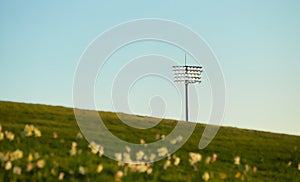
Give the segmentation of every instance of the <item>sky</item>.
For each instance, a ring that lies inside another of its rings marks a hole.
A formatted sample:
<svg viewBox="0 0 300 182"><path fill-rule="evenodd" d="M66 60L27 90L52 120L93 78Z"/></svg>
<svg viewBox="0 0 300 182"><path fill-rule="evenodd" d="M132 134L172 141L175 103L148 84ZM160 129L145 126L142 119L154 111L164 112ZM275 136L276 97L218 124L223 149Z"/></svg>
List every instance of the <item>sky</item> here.
<svg viewBox="0 0 300 182"><path fill-rule="evenodd" d="M185 25L202 37L213 51L218 59L226 84L226 107L222 125L283 133L300 135L300 96L300 75L298 69L300 65L300 26L299 22L300 14L300 2L296 0L282 1L267 0L263 1L256 0L244 2L235 0L207 1L188 1L168 0L160 1L156 0L148 1L135 0L125 1L55 1L42 2L38 1L12 1L0 1L0 100L68 106L73 107L72 93L74 76L81 57L88 45L100 34L121 23L137 19L150 18L166 19ZM114 111L110 97L111 82L118 69L135 57L140 55L151 54L160 54L168 56L182 64L184 52L169 45L157 42L146 41L127 46L111 57L111 62L106 65L108 71L99 74L99 78L95 86L98 110ZM166 103L170 102L166 115L167 118L181 119L176 110L179 100L171 84L157 78L147 77L136 82L129 93L130 105L134 113L142 115L149 113L149 98L156 94L163 96ZM205 122L210 112L211 104L210 85L204 74L202 85L197 87L201 103L201 122ZM192 58L188 56L188 62L193 63Z"/></svg>

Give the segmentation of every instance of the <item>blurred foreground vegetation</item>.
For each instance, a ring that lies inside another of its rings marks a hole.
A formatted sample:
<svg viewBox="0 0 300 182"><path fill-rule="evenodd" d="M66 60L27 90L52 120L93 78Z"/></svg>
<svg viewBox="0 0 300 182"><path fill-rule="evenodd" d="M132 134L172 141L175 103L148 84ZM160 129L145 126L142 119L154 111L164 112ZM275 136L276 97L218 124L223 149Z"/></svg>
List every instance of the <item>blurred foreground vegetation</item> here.
<svg viewBox="0 0 300 182"><path fill-rule="evenodd" d="M162 160L151 164L135 165L122 164L106 157L99 151L95 152L81 134L76 122L72 108L0 101L0 181L56 181L60 180L69 181L197 181L300 181L300 137L288 135L225 127L221 127L217 135L209 146L202 150L197 149L205 125L198 124L193 134L180 150ZM115 113L105 112L99 112L110 131L116 136L124 140L134 143L147 143L162 139L170 133L178 121L164 120L156 126L148 130L140 130L129 127L120 121ZM141 122L145 122L151 118L129 115L125 117Z"/></svg>

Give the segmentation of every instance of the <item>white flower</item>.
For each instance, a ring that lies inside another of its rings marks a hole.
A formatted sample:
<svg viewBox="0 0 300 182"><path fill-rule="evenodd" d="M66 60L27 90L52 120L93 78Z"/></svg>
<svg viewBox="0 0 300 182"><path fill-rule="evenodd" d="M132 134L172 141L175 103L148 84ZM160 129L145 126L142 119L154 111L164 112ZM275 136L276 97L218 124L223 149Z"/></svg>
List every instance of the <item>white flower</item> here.
<svg viewBox="0 0 300 182"><path fill-rule="evenodd" d="M155 137L156 140L159 140L160 138L160 134L156 134Z"/></svg>
<svg viewBox="0 0 300 182"><path fill-rule="evenodd" d="M191 165L197 164L196 163L201 161L202 159L202 158L201 154L192 152L190 152L189 155L190 156L189 161Z"/></svg>
<svg viewBox="0 0 300 182"><path fill-rule="evenodd" d="M40 130L36 128L34 130L35 137L41 137L41 135L42 135Z"/></svg>
<svg viewBox="0 0 300 182"><path fill-rule="evenodd" d="M202 174L202 178L204 181L208 181L210 177L208 172L204 172L203 176Z"/></svg>
<svg viewBox="0 0 300 182"><path fill-rule="evenodd" d="M75 148L71 148L70 151L69 151L71 156L72 156L76 155L77 151L77 149Z"/></svg>
<svg viewBox="0 0 300 182"><path fill-rule="evenodd" d="M60 172L58 179L59 181L60 179L60 181L64 179L64 173L62 172Z"/></svg>
<svg viewBox="0 0 300 182"><path fill-rule="evenodd" d="M212 157L212 162L216 162L217 158L217 154L214 153Z"/></svg>
<svg viewBox="0 0 300 182"><path fill-rule="evenodd" d="M1 152L0 153L0 161L4 162L9 160L10 154L8 151L6 154L5 154Z"/></svg>
<svg viewBox="0 0 300 182"><path fill-rule="evenodd" d="M149 175L152 173L153 169L152 168L148 168L146 172L147 172L148 176Z"/></svg>
<svg viewBox="0 0 300 182"><path fill-rule="evenodd" d="M160 148L157 150L158 154L158 156L162 157L163 156L167 155L168 153L168 149L165 147L161 147L163 148Z"/></svg>
<svg viewBox="0 0 300 182"><path fill-rule="evenodd" d="M209 164L211 162L211 158L212 157L208 156L205 161L206 164Z"/></svg>
<svg viewBox="0 0 300 182"><path fill-rule="evenodd" d="M118 166L124 166L126 164L122 161L118 161Z"/></svg>
<svg viewBox="0 0 300 182"><path fill-rule="evenodd" d="M43 168L45 165L45 160L41 159L39 160L38 160L36 164L38 168Z"/></svg>
<svg viewBox="0 0 300 182"><path fill-rule="evenodd" d="M90 148L92 153L95 154L99 153L97 154L101 157L104 153L104 147L95 143L96 142L91 142L88 147Z"/></svg>
<svg viewBox="0 0 300 182"><path fill-rule="evenodd" d="M102 146L100 146L98 152L99 157L103 157L102 156L104 153L104 147Z"/></svg>
<svg viewBox="0 0 300 182"><path fill-rule="evenodd" d="M131 163L132 162L130 154L125 152L126 153L123 153L124 162L127 163Z"/></svg>
<svg viewBox="0 0 300 182"><path fill-rule="evenodd" d="M71 148L70 151L69 151L71 156L73 156L77 154L77 143L76 142L72 142Z"/></svg>
<svg viewBox="0 0 300 182"><path fill-rule="evenodd" d="M183 139L183 138L180 134L177 138L177 142L181 142Z"/></svg>
<svg viewBox="0 0 300 182"><path fill-rule="evenodd" d="M20 150L18 149L16 150L10 154L10 160L12 161L17 160L23 158L23 152Z"/></svg>
<svg viewBox="0 0 300 182"><path fill-rule="evenodd" d="M15 136L12 132L6 131L4 132L7 139L11 141L13 141Z"/></svg>
<svg viewBox="0 0 300 182"><path fill-rule="evenodd" d="M13 169L13 173L19 175L21 175L22 170L19 166L15 166Z"/></svg>
<svg viewBox="0 0 300 182"><path fill-rule="evenodd" d="M84 166L79 166L79 172L81 175L85 175L86 171L86 168L82 167Z"/></svg>
<svg viewBox="0 0 300 182"><path fill-rule="evenodd" d="M240 165L240 157L238 156L237 155L234 159L234 164L236 165Z"/></svg>
<svg viewBox="0 0 300 182"><path fill-rule="evenodd" d="M79 131L76 136L77 139L83 139L83 136Z"/></svg>
<svg viewBox="0 0 300 182"><path fill-rule="evenodd" d="M28 163L26 170L28 172L29 172L33 169L33 165L30 161L30 163Z"/></svg>
<svg viewBox="0 0 300 182"><path fill-rule="evenodd" d="M169 142L174 145L175 144L182 141L183 137L180 135L178 136L174 139Z"/></svg>
<svg viewBox="0 0 300 182"><path fill-rule="evenodd" d="M140 150L140 151L136 153L136 160L141 160L143 158L144 154L144 152Z"/></svg>
<svg viewBox="0 0 300 182"><path fill-rule="evenodd" d="M170 165L171 167L171 161L169 160L167 160L164 165L163 168L165 171Z"/></svg>
<svg viewBox="0 0 300 182"><path fill-rule="evenodd" d="M146 161L148 160L148 156L146 155L144 155L143 160Z"/></svg>
<svg viewBox="0 0 300 182"><path fill-rule="evenodd" d="M130 153L131 149L129 146L125 146L126 151L129 153Z"/></svg>
<svg viewBox="0 0 300 182"><path fill-rule="evenodd" d="M52 132L54 133L52 134L54 139L58 138L58 134L56 132Z"/></svg>
<svg viewBox="0 0 300 182"><path fill-rule="evenodd" d="M117 178L119 179L123 177L123 172L119 170L118 172L117 170L116 177Z"/></svg>
<svg viewBox="0 0 300 182"><path fill-rule="evenodd" d="M32 136L33 134L34 127L35 126L26 124L24 130L26 136Z"/></svg>
<svg viewBox="0 0 300 182"><path fill-rule="evenodd" d="M245 173L249 172L250 168L250 167L247 163L245 166L245 172L244 170Z"/></svg>
<svg viewBox="0 0 300 182"><path fill-rule="evenodd" d="M100 164L97 166L96 173L101 173L103 169L103 165L101 164Z"/></svg>
<svg viewBox="0 0 300 182"><path fill-rule="evenodd" d="M174 139L169 142L174 145L174 143L175 145L177 141L176 140L176 139Z"/></svg>
<svg viewBox="0 0 300 182"><path fill-rule="evenodd" d="M95 154L99 151L98 150L96 143L92 142L91 142L88 147L90 148L92 153Z"/></svg>
<svg viewBox="0 0 300 182"><path fill-rule="evenodd" d="M118 161L122 161L122 154L120 153L115 153L115 155L114 155L116 160Z"/></svg>
<svg viewBox="0 0 300 182"><path fill-rule="evenodd" d="M24 130L25 136L26 136L28 137L33 135L33 133L35 137L41 137L41 131L33 125L30 125L26 124Z"/></svg>
<svg viewBox="0 0 300 182"><path fill-rule="evenodd" d="M30 162L33 160L33 155L30 153L28 156L27 160Z"/></svg>
<svg viewBox="0 0 300 182"><path fill-rule="evenodd" d="M143 173L147 171L148 167L144 164L140 164L138 165L137 166L137 171L140 171L138 172Z"/></svg>
<svg viewBox="0 0 300 182"><path fill-rule="evenodd" d="M177 166L178 166L180 162L180 158L179 157L175 157L174 161L174 165Z"/></svg>
<svg viewBox="0 0 300 182"><path fill-rule="evenodd" d="M153 162L155 160L156 156L156 155L151 153L150 156L150 161Z"/></svg>
<svg viewBox="0 0 300 182"><path fill-rule="evenodd" d="M73 141L71 145L71 148L76 148L77 147L77 143Z"/></svg>
<svg viewBox="0 0 300 182"><path fill-rule="evenodd" d="M11 161L7 161L5 165L5 170L10 170L12 168L12 164Z"/></svg>

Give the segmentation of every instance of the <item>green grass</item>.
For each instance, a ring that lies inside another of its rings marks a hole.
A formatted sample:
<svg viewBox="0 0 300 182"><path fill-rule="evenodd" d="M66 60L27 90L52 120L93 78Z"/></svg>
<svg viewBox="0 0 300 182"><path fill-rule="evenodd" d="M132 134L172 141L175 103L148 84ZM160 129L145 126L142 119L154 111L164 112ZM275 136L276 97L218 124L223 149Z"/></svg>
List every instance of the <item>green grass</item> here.
<svg viewBox="0 0 300 182"><path fill-rule="evenodd" d="M7 102L0 101L0 123L3 132L7 130L15 133L15 138L12 142L6 139L0 141L0 153L4 154L20 149L24 154L23 158L12 162L13 166L19 166L23 170L21 175L14 174L12 169L5 171L5 165L7 161L0 160L0 181L57 181L59 173L64 172L64 180L69 181L115 181L115 175L118 170L126 170L127 166L119 166L117 162L104 156L100 157L93 154L88 147L88 141L76 137L79 131L74 115L73 109L63 107ZM300 172L297 167L300 162L300 137L296 136L240 129L229 127L221 127L218 133L210 145L202 150L198 150L198 144L205 125L198 124L194 132L187 142L174 154L182 159L178 166L172 165L164 171L163 167L167 159L161 160L150 165L154 171L150 174L134 172L129 169L127 174L120 179L123 181L201 181L204 171L208 172L210 177L209 181L300 181ZM152 142L156 141L155 136L157 133L168 135L172 130L178 121L168 120L164 120L156 126L147 130L140 130L129 127L120 121L115 113L105 112L100 113L108 129L116 136L124 140L134 143L139 143L141 138L148 142ZM32 171L27 172L26 169L28 163L27 156L38 152L41 159L45 160L46 165L40 169L36 167L37 158L33 160L34 167ZM30 137L22 137L21 134L26 124L32 124L38 128L43 134L40 138ZM189 160L189 152L196 152L202 154L202 161L196 164L196 168L190 165ZM81 150L81 154L70 156L69 151L73 140L78 144L77 149ZM127 115L134 122L148 122L150 118L137 116ZM209 164L205 164L205 160L208 156L212 156L215 152L218 156L217 161ZM240 156L241 160L241 165L234 165L233 160L235 156ZM98 175L95 171L98 164L102 164L104 168L102 172ZM79 165L85 167L86 171L84 175L78 172ZM250 166L250 170L245 174L245 165ZM58 138L53 139L53 132L58 133ZM253 167L257 167L257 172L253 172ZM227 177L222 179L222 175ZM239 171L240 176L236 175ZM291 165L287 164L291 161Z"/></svg>

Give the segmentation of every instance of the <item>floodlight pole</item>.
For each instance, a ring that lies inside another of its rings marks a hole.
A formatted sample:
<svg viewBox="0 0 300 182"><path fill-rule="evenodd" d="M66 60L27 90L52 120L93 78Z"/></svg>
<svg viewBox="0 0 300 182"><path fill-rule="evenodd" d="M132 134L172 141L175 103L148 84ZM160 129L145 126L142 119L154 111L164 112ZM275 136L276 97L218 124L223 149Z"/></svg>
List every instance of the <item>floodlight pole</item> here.
<svg viewBox="0 0 300 182"><path fill-rule="evenodd" d="M186 118L187 123L189 118L188 111L188 84L198 83L199 85L201 82L201 77L202 67L200 66L187 66L186 63L186 53L185 56L185 65L183 66L173 66L174 76L174 81L176 82L180 82L185 84L185 102Z"/></svg>
<svg viewBox="0 0 300 182"><path fill-rule="evenodd" d="M186 109L186 122L188 122L188 81L185 81L185 95ZM185 74L187 74L186 58L186 52L185 55Z"/></svg>

